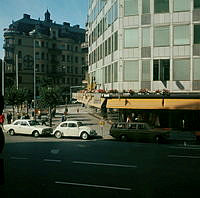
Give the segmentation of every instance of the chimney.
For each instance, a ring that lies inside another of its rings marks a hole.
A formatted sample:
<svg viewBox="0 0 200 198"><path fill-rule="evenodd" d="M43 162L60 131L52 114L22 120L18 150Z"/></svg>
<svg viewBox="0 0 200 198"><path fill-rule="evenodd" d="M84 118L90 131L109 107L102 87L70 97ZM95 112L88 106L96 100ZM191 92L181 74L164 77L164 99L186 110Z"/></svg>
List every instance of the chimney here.
<svg viewBox="0 0 200 198"><path fill-rule="evenodd" d="M30 19L30 15L26 14L25 15L24 13L23 18Z"/></svg>
<svg viewBox="0 0 200 198"><path fill-rule="evenodd" d="M63 26L70 27L70 23L66 22L63 22Z"/></svg>

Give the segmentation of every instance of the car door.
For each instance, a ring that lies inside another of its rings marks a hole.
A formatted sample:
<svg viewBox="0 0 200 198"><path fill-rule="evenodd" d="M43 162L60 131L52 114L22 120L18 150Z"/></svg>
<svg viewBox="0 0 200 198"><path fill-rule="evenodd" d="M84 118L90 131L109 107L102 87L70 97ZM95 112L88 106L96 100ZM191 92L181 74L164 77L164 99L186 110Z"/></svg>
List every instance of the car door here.
<svg viewBox="0 0 200 198"><path fill-rule="evenodd" d="M77 123L68 123L68 125L67 130L70 135L68 136L79 136L79 129Z"/></svg>
<svg viewBox="0 0 200 198"><path fill-rule="evenodd" d="M13 128L15 133L20 133L20 129L21 123L20 121L16 121L16 122L12 124L14 125L10 128Z"/></svg>
<svg viewBox="0 0 200 198"><path fill-rule="evenodd" d="M150 131L147 129L144 123L138 123L137 129L138 133L138 139L141 140L149 140L151 135Z"/></svg>
<svg viewBox="0 0 200 198"><path fill-rule="evenodd" d="M69 133L67 123L62 123L58 129L61 133L63 133L64 136L69 136Z"/></svg>
<svg viewBox="0 0 200 198"><path fill-rule="evenodd" d="M25 121L21 121L20 126L20 133L25 134L31 134L31 129L27 121L23 120Z"/></svg>

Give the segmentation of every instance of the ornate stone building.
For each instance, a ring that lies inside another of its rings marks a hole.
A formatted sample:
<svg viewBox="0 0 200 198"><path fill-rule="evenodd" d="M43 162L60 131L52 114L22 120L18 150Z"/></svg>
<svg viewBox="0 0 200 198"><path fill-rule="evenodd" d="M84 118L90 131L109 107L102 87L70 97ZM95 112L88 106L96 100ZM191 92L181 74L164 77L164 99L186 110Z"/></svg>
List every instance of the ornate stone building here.
<svg viewBox="0 0 200 198"><path fill-rule="evenodd" d="M9 27L4 30L4 39L5 58L4 56L5 64L5 88L7 88L14 85L32 90L34 86L34 76L36 80L36 87L37 89L42 86L58 86L63 90L63 94L69 95L71 85L72 86L76 86L81 85L84 78L83 65L85 69L87 51L80 46L85 40L85 30L81 28L77 25L71 26L70 23L65 22L62 24L57 24L51 20L49 10L46 11L44 21L39 19L37 20L31 18L29 14L24 14L23 18L9 25ZM35 76L34 73L34 67L35 69Z"/></svg>

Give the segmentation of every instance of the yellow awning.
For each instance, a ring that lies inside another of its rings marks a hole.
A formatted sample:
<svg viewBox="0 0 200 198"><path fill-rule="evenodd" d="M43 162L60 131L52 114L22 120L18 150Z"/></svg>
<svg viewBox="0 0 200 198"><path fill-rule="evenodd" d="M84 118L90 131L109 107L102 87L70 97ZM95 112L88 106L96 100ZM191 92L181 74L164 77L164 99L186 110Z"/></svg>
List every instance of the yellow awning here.
<svg viewBox="0 0 200 198"><path fill-rule="evenodd" d="M107 108L115 108L132 109L163 109L163 99L159 99L161 98L157 99L108 99L107 104Z"/></svg>
<svg viewBox="0 0 200 198"><path fill-rule="evenodd" d="M167 109L176 109L191 110L200 110L200 99L165 99L164 102L164 108Z"/></svg>
<svg viewBox="0 0 200 198"><path fill-rule="evenodd" d="M107 108L129 109L159 109L186 110L200 110L200 99L161 99L163 98L157 99L152 98L148 99L149 98L144 99L140 99L136 98L138 99L107 99Z"/></svg>

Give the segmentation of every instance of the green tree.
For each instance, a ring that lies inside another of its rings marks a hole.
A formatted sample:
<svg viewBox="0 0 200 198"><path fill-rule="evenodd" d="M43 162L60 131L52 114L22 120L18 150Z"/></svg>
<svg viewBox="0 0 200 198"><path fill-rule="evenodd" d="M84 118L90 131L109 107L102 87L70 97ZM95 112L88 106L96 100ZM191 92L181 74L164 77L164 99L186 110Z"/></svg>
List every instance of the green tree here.
<svg viewBox="0 0 200 198"><path fill-rule="evenodd" d="M5 99L7 104L12 106L13 112L13 116L15 112L15 107L17 107L18 112L19 110L20 105L22 109L22 105L26 100L26 95L27 91L26 90L22 88L18 89L14 86L8 89L6 89L5 95Z"/></svg>
<svg viewBox="0 0 200 198"><path fill-rule="evenodd" d="M52 126L52 109L57 107L55 106L58 105L60 100L60 96L58 90L55 88L48 88L45 87L41 88L39 92L40 92L39 96L40 94L39 106L44 108L48 108L49 110L49 114L50 126Z"/></svg>

